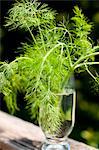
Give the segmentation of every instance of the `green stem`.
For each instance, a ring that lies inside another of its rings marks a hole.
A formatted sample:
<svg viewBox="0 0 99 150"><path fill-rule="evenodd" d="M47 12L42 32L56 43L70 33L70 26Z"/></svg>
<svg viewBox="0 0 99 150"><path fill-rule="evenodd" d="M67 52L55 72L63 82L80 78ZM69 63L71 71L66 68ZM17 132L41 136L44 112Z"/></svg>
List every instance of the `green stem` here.
<svg viewBox="0 0 99 150"><path fill-rule="evenodd" d="M37 20L39 32L41 37L42 42L44 50L45 50L45 45L43 35L41 31L41 30L38 20L36 13L35 12L35 16Z"/></svg>
<svg viewBox="0 0 99 150"><path fill-rule="evenodd" d="M23 59L27 59L28 60L33 61L33 59L28 57L21 57L17 58L9 64L13 64L13 63Z"/></svg>
<svg viewBox="0 0 99 150"><path fill-rule="evenodd" d="M91 73L86 64L85 65L86 69L90 76L97 82L98 82L95 76Z"/></svg>
<svg viewBox="0 0 99 150"><path fill-rule="evenodd" d="M72 39L71 34L68 29L60 27L54 27L54 28L49 30L49 32L50 32L56 29L59 30L60 29L66 32L67 33L68 33L71 43L72 43Z"/></svg>
<svg viewBox="0 0 99 150"><path fill-rule="evenodd" d="M28 30L32 38L35 43L36 44L37 44L36 40L33 34L32 33L32 32L28 26L27 24L27 26Z"/></svg>
<svg viewBox="0 0 99 150"><path fill-rule="evenodd" d="M65 45L66 47L69 60L70 67L72 68L73 64L72 66L72 62L70 54L68 47L68 46Z"/></svg>
<svg viewBox="0 0 99 150"><path fill-rule="evenodd" d="M66 48L67 52L67 57L69 58L69 62L71 70L72 70L72 66L73 67L71 58L70 53L68 47L65 43L59 42L57 43L60 43L63 47L63 44Z"/></svg>
<svg viewBox="0 0 99 150"><path fill-rule="evenodd" d="M75 66L74 69L74 70L82 66L89 65L96 65L94 64L98 65L99 63L99 62L88 62L84 63L85 62L81 63Z"/></svg>
<svg viewBox="0 0 99 150"><path fill-rule="evenodd" d="M36 87L37 87L42 73L44 64L47 58L52 52L54 49L60 46L60 44L55 45L50 51L49 50L43 59L40 69L40 71L39 75L37 79L37 82Z"/></svg>
<svg viewBox="0 0 99 150"><path fill-rule="evenodd" d="M39 30L42 42L44 50L46 50L45 47L45 45L43 35L41 31L41 29L39 25L38 26Z"/></svg>
<svg viewBox="0 0 99 150"><path fill-rule="evenodd" d="M68 69L67 75L66 75L62 84L62 89L64 89L68 82L70 78L73 74L74 72L72 68L69 70Z"/></svg>
<svg viewBox="0 0 99 150"><path fill-rule="evenodd" d="M52 52L54 49L60 46L60 44L55 45L50 51L49 50L45 56L44 55L43 61L41 65L41 71L42 73L42 69L45 62L47 58Z"/></svg>
<svg viewBox="0 0 99 150"><path fill-rule="evenodd" d="M60 73L61 71L62 64L63 60L62 58L63 52L63 44L61 48L60 61Z"/></svg>
<svg viewBox="0 0 99 150"><path fill-rule="evenodd" d="M95 52L95 53L90 54L82 57L82 56L74 63L73 68L77 69L76 68L80 65L79 63L84 60L91 57L92 56L99 55L99 52Z"/></svg>

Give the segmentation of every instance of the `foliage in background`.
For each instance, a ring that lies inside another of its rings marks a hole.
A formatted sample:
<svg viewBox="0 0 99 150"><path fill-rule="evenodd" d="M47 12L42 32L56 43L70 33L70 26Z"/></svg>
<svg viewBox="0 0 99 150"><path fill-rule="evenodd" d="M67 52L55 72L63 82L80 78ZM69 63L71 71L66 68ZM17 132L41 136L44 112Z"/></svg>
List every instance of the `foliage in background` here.
<svg viewBox="0 0 99 150"><path fill-rule="evenodd" d="M38 109L41 101L43 100L48 101L49 98L55 94L63 92L63 87L68 74L68 72L74 72L75 68L79 72L87 70L90 75L97 81L98 78L94 77L88 68L88 66L99 62L94 62L94 55L99 55L98 47L93 47L93 43L89 38L89 34L91 30L91 25L87 21L84 16L76 6L74 10L75 15L68 24L65 20L62 23L56 24L55 19L55 11L52 11L46 4L42 5L37 2L28 2L24 1L22 2L15 3L13 8L9 10L9 16L7 20L6 25L10 29L23 28L24 30L28 30L31 35L33 40L29 43L24 43L22 47L22 52L25 54L22 54L11 63L1 62L0 71L0 88L9 109L13 113L15 109L18 109L16 99L17 101L17 96L18 92L22 92L25 96L24 98L28 101L28 105L31 109L31 113L34 118L38 115ZM37 30L37 34L35 38L32 32L33 30Z"/></svg>
<svg viewBox="0 0 99 150"><path fill-rule="evenodd" d="M81 132L82 137L85 139L86 139L87 143L97 148L98 148L99 144L98 146L99 136L99 132L97 131L93 131L93 129L92 128L88 128L88 129Z"/></svg>

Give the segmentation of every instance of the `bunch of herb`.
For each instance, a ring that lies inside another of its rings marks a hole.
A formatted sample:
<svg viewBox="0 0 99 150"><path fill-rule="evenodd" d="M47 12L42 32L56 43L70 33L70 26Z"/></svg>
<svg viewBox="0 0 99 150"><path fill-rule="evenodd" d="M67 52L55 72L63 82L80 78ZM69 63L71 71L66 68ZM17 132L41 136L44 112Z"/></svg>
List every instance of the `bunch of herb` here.
<svg viewBox="0 0 99 150"><path fill-rule="evenodd" d="M54 105L56 105L57 101L57 94L64 93L64 87L69 78L74 72L78 73L82 71L87 71L98 83L97 77L94 76L89 69L89 65L99 64L99 62L95 62L95 56L99 54L99 46L94 46L92 41L89 37L91 30L92 26L87 20L80 9L76 5L74 8L74 16L67 22L63 20L63 22L56 23L55 18L57 13L53 10L46 4L41 4L40 2L34 1L21 0L14 4L12 8L8 12L8 17L6 17L6 26L10 30L18 28L28 32L31 36L31 43L22 43L22 54L13 61L8 63L6 62L0 62L0 92L4 94L4 99L10 112L13 113L18 108L17 101L17 96L18 92L24 93L24 99L27 100L27 104L26 108L30 108L31 116L34 118L38 118L38 110L41 104L46 105L46 111L49 111L51 115L52 121L60 121L56 113L55 115L55 109ZM35 29L37 31L37 35L32 34Z"/></svg>

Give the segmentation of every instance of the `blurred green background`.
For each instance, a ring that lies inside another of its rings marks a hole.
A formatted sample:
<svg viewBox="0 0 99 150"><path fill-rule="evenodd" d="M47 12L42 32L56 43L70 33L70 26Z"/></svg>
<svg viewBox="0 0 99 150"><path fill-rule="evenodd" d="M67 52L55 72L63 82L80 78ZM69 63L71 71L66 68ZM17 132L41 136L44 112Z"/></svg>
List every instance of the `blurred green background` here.
<svg viewBox="0 0 99 150"><path fill-rule="evenodd" d="M95 84L92 78L86 73L81 73L78 75L75 74L75 76L77 87L77 96L76 111L76 115L75 126L70 136L71 138L84 142L97 148L99 148L99 85ZM62 20L63 16L72 16L72 10L75 5L78 5L83 11L85 15L89 20L89 21L93 22L94 26L93 30L91 35L90 35L94 42L94 44L98 43L99 45L99 1L97 0L77 0L79 1L73 0L39 0L42 2L48 3L51 7L57 10L59 14L58 14L56 19L58 20ZM15 59L15 57L19 55L19 53L15 51L17 47L20 47L20 43L25 41L29 38L27 34L19 31L20 32L12 31L8 32L8 30L3 26L4 24L4 18L7 14L8 9L11 8L12 5L15 0L1 0L0 3L0 21L1 25L0 32L0 57L1 61L9 61L9 62ZM30 118L29 111L25 110L25 106L26 102L24 100L22 95L19 95L18 102L21 109L15 115L21 118L31 122L36 122ZM8 112L6 105L4 101L2 101L3 97L2 93L0 96L0 109L4 111ZM95 70L99 73L99 66L94 66ZM95 59L99 60L99 56Z"/></svg>

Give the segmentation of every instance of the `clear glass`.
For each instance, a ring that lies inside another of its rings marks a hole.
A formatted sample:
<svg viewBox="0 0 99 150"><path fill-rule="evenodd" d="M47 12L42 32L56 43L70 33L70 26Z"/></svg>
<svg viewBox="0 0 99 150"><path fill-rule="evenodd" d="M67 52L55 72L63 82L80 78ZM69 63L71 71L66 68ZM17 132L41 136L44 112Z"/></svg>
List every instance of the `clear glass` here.
<svg viewBox="0 0 99 150"><path fill-rule="evenodd" d="M70 147L67 141L67 138L68 136L71 132L73 128L75 120L75 101L76 97L75 90L71 88L66 88L64 92L60 94L56 94L54 97L54 101L52 97L51 98L51 100L48 100L48 101L41 104L39 118L39 123L42 130L45 135L46 139L46 140L42 147L42 150L70 150Z"/></svg>

